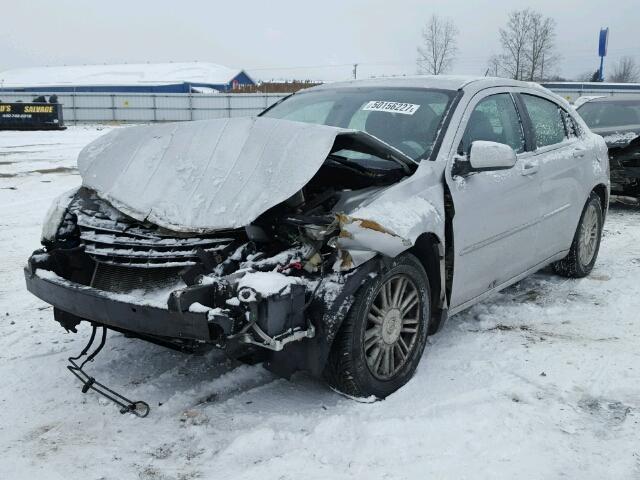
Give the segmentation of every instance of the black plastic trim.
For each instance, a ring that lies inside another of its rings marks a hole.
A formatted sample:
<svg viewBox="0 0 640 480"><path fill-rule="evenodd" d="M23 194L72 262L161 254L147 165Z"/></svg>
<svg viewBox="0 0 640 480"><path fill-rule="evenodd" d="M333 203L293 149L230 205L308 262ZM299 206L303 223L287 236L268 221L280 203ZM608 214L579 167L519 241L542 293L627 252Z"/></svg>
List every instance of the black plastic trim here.
<svg viewBox="0 0 640 480"><path fill-rule="evenodd" d="M37 276L36 271L32 271L28 266L24 268L27 290L44 301L63 311L85 320L107 326L148 335L196 340L208 342L212 341L208 325L208 318L206 313L171 311L157 307L128 303L112 298L93 288L67 281L64 285L48 279Z"/></svg>

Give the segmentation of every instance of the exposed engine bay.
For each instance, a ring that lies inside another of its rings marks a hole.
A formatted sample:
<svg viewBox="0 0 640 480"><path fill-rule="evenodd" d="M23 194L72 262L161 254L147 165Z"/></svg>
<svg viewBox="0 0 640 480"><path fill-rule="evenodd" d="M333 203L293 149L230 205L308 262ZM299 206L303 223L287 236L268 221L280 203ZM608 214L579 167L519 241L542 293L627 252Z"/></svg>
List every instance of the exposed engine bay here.
<svg viewBox="0 0 640 480"><path fill-rule="evenodd" d="M289 199L269 209L244 228L226 229L208 233L175 232L148 221L139 221L121 212L89 188L80 187L67 208L54 240L45 242L46 251L34 256L39 262L32 268L50 268L62 279L101 291L113 299L175 311L206 315L208 337L182 332L179 338L164 338L161 331L137 332L136 336L183 349L195 348L203 341L232 351L249 346L280 352L287 343L315 336L318 325L324 337L332 337L339 322L330 318L348 311L350 294L366 271L354 275L353 268L361 263L340 246L340 240L349 241L348 225L361 222L344 214L408 175L406 166L396 161L348 150L339 144L309 182ZM55 308L55 318L67 329L73 330L83 317ZM364 226L376 235L395 236L374 222L366 221ZM354 287L344 288L353 276ZM370 252L364 260L372 258L376 252Z"/></svg>

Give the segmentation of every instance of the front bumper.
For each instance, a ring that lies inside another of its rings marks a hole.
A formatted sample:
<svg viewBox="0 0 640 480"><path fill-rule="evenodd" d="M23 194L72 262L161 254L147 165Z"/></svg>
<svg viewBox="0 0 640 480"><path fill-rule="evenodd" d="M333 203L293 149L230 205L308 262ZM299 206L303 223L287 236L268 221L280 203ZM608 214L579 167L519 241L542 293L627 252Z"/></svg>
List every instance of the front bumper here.
<svg viewBox="0 0 640 480"><path fill-rule="evenodd" d="M307 324L304 317L305 289L302 285L292 285L288 292L256 300L231 309L220 309L233 294L216 283L178 287L168 295L166 306L161 302L150 302L144 297L110 292L88 286L86 282L69 280L77 277L69 273L73 254L53 250L52 254L36 251L30 258L24 272L27 288L33 295L54 306L55 317L66 329L84 320L143 337L186 340L209 343L234 350L240 345L253 343L248 335L236 335L247 322L247 315L251 317L257 327L268 336L277 337L284 332L299 332ZM199 308L191 310L192 304L198 304ZM277 348L283 348L277 342Z"/></svg>
<svg viewBox="0 0 640 480"><path fill-rule="evenodd" d="M207 313L184 311L177 311L146 305L123 301L105 292L61 278L49 270L34 268L31 263L24 270L27 289L35 296L61 310L82 319L117 329L153 336L186 339L210 342L215 340ZM38 272L49 272L43 275Z"/></svg>
<svg viewBox="0 0 640 480"><path fill-rule="evenodd" d="M266 367L286 376L300 369L321 376L333 341L355 297L355 293L370 277L383 268L383 261L377 257L348 273L326 281L326 289L315 289L311 294L303 285L291 285L289 293L261 299L252 308L260 328L283 346L287 344L286 351L249 341L244 334L238 334L246 325L246 315L239 321L237 317L188 310L194 302L214 306L228 296L223 292L218 292L215 285L196 285L173 291L165 308L131 301L131 297L124 299L119 295L88 286L90 279L83 275L91 271L84 260L78 261L78 254L72 251L54 250L48 253L41 250L31 256L24 271L27 289L33 294L53 306L56 319L67 329L67 319L73 328L79 321L87 321L173 348L192 350L188 343L211 344L224 349L231 355L241 355L249 349L255 351L255 345L268 348ZM288 339L282 336L281 332L289 332Z"/></svg>

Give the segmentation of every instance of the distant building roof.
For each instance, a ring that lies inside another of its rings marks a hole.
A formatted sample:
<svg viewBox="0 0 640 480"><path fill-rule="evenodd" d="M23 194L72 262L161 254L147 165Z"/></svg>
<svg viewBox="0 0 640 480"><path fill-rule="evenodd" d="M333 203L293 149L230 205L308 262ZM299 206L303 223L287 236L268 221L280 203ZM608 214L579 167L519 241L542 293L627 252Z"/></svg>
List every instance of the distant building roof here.
<svg viewBox="0 0 640 480"><path fill-rule="evenodd" d="M541 83L545 88L556 89L564 89L573 90L577 89L582 90L640 90L640 83L624 83L602 82L543 82Z"/></svg>
<svg viewBox="0 0 640 480"><path fill-rule="evenodd" d="M247 75L243 70L230 68L212 63L202 62L183 62L180 63L120 64L110 65L96 65L20 68L0 72L0 86L6 88L19 88L65 86L93 86L166 85L180 83L187 83L211 85L227 85L236 77L241 74Z"/></svg>

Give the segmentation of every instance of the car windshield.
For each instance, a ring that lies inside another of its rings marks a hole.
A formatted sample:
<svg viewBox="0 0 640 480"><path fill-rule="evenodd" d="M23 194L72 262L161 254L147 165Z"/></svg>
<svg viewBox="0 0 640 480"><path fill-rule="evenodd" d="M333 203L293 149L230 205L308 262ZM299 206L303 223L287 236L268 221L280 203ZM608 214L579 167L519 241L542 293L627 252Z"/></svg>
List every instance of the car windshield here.
<svg viewBox="0 0 640 480"><path fill-rule="evenodd" d="M590 128L595 128L616 127L630 125L640 125L640 100L612 100L610 101L598 101L585 103L578 108L578 112Z"/></svg>
<svg viewBox="0 0 640 480"><path fill-rule="evenodd" d="M295 94L263 113L262 116L352 129L364 131L391 145L417 161L429 158L438 134L442 121L455 92L451 91L407 88L340 88L340 89L313 91ZM361 153L341 151L337 153L341 156L365 161L372 156Z"/></svg>

